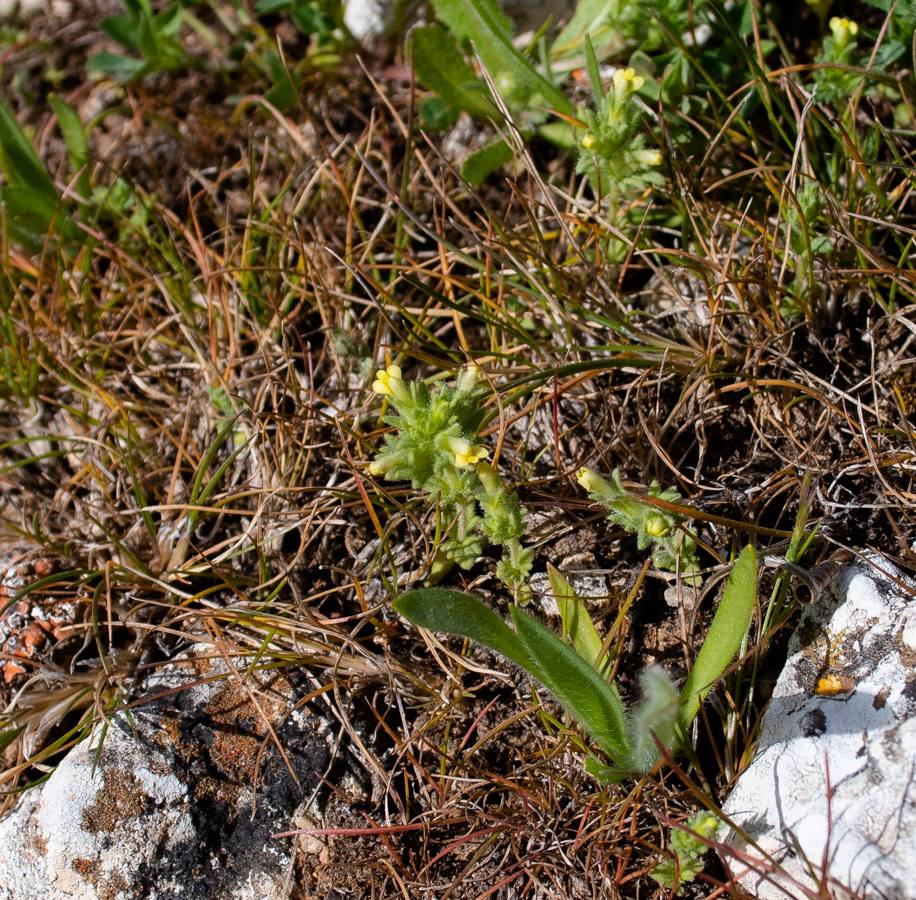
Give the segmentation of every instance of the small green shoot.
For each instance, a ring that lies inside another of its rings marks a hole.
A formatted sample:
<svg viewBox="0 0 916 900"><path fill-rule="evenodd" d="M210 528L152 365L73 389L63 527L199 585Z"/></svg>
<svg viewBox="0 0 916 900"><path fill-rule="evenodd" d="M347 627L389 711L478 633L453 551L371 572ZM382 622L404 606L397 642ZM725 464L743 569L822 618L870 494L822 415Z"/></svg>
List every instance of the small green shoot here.
<svg viewBox="0 0 916 900"><path fill-rule="evenodd" d="M714 837L719 825L719 818L711 812L701 810L677 828L672 830L669 850L673 858L666 859L653 868L650 876L667 889L675 889L676 894L680 894L682 886L693 881L704 869L704 856L709 848L708 842Z"/></svg>
<svg viewBox="0 0 916 900"><path fill-rule="evenodd" d="M638 549L653 547L653 561L658 568L693 575L699 568L696 552L696 543L689 531L680 529L678 525L686 520L684 516L634 500L624 490L618 469L612 472L610 482L587 468L582 468L577 475L578 483L588 491L590 497L610 510L609 519L637 536ZM680 502L680 496L674 488L662 489L658 481L652 481L647 496L671 504Z"/></svg>
<svg viewBox="0 0 916 900"><path fill-rule="evenodd" d="M124 82L137 80L150 73L180 70L195 65L197 60L184 49L178 34L184 22L184 6L177 0L158 13L154 13L149 0L123 0L126 15L115 15L103 19L100 26L105 33L132 54L137 52L141 58L106 51L94 54L87 62L88 70Z"/></svg>

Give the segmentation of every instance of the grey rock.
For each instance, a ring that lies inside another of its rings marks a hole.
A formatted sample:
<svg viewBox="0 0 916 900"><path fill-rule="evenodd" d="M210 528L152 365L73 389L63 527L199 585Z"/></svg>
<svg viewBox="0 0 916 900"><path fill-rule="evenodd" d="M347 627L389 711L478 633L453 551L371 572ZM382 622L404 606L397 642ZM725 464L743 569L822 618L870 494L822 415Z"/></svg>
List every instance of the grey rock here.
<svg viewBox="0 0 916 900"><path fill-rule="evenodd" d="M821 896L819 882L827 883L837 898L913 898L916 881L916 637L916 585L878 554L868 554L838 571L829 591L806 610L789 646L789 658L764 717L757 755L723 808L753 844L732 833L726 843L742 854L728 857L732 870L743 886L762 900Z"/></svg>
<svg viewBox="0 0 916 900"><path fill-rule="evenodd" d="M198 651L163 668L145 686L153 700L132 710L133 730L124 713L113 717L97 756L101 732L71 750L45 783L24 793L18 805L0 821L0 900L148 900L230 898L234 900L285 900L290 894L294 839L272 837L287 830L329 765L331 732L320 717L292 707L309 685L296 686L294 676L255 671L241 684L221 658L210 659ZM282 757L269 734L268 720L282 745L289 764ZM244 673L245 659L234 660ZM170 689L195 683L175 693Z"/></svg>
<svg viewBox="0 0 916 900"><path fill-rule="evenodd" d="M365 43L369 43L387 35L395 22L398 0L346 0L344 12L344 21L353 36ZM574 8L574 0L514 0L503 4L505 12L512 18L520 30L527 31L539 28L549 17L553 17L554 24L568 17Z"/></svg>

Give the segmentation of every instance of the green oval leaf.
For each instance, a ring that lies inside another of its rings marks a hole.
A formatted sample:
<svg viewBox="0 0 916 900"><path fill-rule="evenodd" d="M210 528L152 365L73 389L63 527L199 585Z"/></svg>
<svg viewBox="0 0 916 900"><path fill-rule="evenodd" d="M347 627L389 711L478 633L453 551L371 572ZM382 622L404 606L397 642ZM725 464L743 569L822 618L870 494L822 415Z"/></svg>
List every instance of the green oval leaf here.
<svg viewBox="0 0 916 900"><path fill-rule="evenodd" d="M756 555L753 546L748 545L742 552L735 564L727 583L718 609L696 661L681 691L678 720L681 729L686 733L714 682L719 679L737 652L748 630L756 599L757 574Z"/></svg>
<svg viewBox="0 0 916 900"><path fill-rule="evenodd" d="M520 639L499 616L474 597L459 591L435 588L427 588L404 593L392 603L395 610L410 621L429 630L466 637L499 653L532 674L533 660Z"/></svg>
<svg viewBox="0 0 916 900"><path fill-rule="evenodd" d="M534 668L528 670L551 691L564 707L602 748L622 767L632 768L624 709L615 688L607 683L590 664L535 620L517 607L511 607L511 613L520 638L534 662Z"/></svg>

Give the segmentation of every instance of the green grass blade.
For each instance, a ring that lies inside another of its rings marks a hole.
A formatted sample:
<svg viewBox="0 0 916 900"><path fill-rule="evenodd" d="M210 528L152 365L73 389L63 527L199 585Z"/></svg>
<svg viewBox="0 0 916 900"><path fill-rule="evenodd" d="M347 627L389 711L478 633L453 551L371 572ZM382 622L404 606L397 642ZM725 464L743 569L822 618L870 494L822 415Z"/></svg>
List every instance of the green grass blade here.
<svg viewBox="0 0 916 900"><path fill-rule="evenodd" d="M728 580L721 602L696 661L683 687L680 698L678 721L682 731L686 733L713 683L720 677L738 650L748 629L755 604L757 580L756 551L749 544L741 553Z"/></svg>
<svg viewBox="0 0 916 900"><path fill-rule="evenodd" d="M466 111L472 115L484 118L490 117L498 120L502 119L495 104L489 99L488 92L474 88L475 83L482 86L473 70L464 59L453 36L438 27L417 28L411 34L414 67L419 80L449 105Z"/></svg>

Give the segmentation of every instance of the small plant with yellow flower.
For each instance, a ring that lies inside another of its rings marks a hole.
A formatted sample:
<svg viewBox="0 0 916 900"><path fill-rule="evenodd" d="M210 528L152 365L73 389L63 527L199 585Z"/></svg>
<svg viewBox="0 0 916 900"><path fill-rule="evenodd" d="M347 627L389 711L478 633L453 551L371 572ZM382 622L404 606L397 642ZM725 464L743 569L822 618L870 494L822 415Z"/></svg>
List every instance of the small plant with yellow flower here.
<svg viewBox="0 0 916 900"><path fill-rule="evenodd" d="M461 371L454 385L440 383L431 387L421 381L405 382L400 367L392 364L379 371L371 389L377 394L387 398L398 414L383 417L383 422L396 428L369 467L370 473L394 481L410 481L413 487L433 498L437 508L436 555L432 571L433 581L445 573L447 562L469 569L487 544L503 546L504 554L497 566L497 574L518 598L523 596L534 553L522 546L525 512L514 493L507 491L486 459L490 452L481 444L479 432L485 415L479 369L472 366Z"/></svg>
<svg viewBox="0 0 916 900"><path fill-rule="evenodd" d="M847 18L834 16L829 21L831 36L824 38L822 51L817 60L820 66L815 73L818 100L827 103L834 103L847 100L860 86L864 80L863 76L850 71L846 68L855 64L859 28L856 22Z"/></svg>
<svg viewBox="0 0 916 900"><path fill-rule="evenodd" d="M619 214L620 200L624 195L642 192L651 184L664 184L664 177L656 170L662 160L661 151L645 147L645 136L640 133L640 121L635 108L635 96L646 81L631 68L619 68L614 72L610 88L604 92L596 56L589 40L586 40L586 60L596 108L581 110L581 116L586 126L579 139L579 154L577 170L594 179L600 192L607 198L611 220L615 225Z"/></svg>
<svg viewBox="0 0 916 900"><path fill-rule="evenodd" d="M610 480L606 480L590 469L582 467L577 474L578 483L587 490L590 497L609 510L609 519L631 533L636 534L639 550L653 546L652 560L658 568L694 575L699 567L696 552L697 545L691 533L678 525L686 520L683 515L631 498L624 489L618 469L612 471ZM680 497L675 488L662 489L658 481L652 481L646 496L670 504L679 503Z"/></svg>

